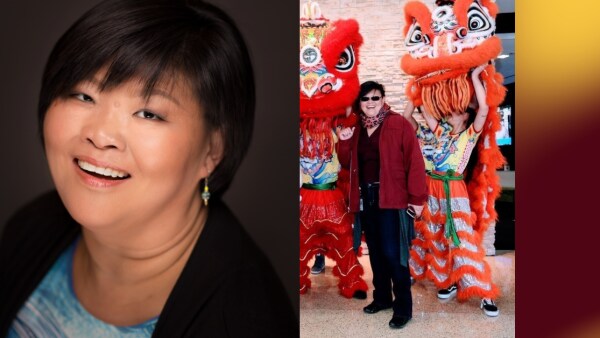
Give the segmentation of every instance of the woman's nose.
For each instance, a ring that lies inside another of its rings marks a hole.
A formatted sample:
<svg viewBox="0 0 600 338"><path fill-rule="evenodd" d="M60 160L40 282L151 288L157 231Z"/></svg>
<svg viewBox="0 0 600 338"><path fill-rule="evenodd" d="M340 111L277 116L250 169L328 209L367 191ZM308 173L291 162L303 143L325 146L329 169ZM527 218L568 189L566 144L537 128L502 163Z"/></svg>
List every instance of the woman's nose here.
<svg viewBox="0 0 600 338"><path fill-rule="evenodd" d="M123 133L123 121L120 120L119 113L116 111L98 110L87 120L82 130L82 141L89 143L98 149L111 149L124 150L126 145Z"/></svg>

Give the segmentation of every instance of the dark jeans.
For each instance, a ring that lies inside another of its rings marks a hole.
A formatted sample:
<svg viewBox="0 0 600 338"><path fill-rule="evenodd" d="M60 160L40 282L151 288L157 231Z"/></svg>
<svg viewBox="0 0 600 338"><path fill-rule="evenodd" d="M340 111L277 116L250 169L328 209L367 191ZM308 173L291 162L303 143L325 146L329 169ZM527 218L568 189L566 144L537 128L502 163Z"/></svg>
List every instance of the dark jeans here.
<svg viewBox="0 0 600 338"><path fill-rule="evenodd" d="M358 252L358 248L359 248L361 244L362 230L360 217L359 213L356 213L354 222L353 227L353 249L356 255Z"/></svg>
<svg viewBox="0 0 600 338"><path fill-rule="evenodd" d="M393 304L394 315L399 315L412 317L412 299L409 267L402 266L400 258L400 213L406 213L406 209L380 209L378 202L378 186L370 187L364 186L360 188L363 201L363 210L360 215L362 227L365 234L373 276L374 289L373 296L375 302L384 305ZM392 292L394 297L392 302Z"/></svg>

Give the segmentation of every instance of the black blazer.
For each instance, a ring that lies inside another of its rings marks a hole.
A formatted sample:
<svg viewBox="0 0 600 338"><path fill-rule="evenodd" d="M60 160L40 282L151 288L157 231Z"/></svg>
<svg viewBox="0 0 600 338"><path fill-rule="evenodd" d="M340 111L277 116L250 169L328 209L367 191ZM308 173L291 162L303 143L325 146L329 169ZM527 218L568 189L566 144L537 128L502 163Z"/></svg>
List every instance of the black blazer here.
<svg viewBox="0 0 600 338"><path fill-rule="evenodd" d="M299 324L285 290L268 260L244 230L224 203L211 199L207 221L186 265L175 285L159 317L153 337L299 337ZM0 244L0 337L5 337L17 313L60 255L80 235L81 227L69 216L56 191L52 191L40 197L16 213L6 225Z"/></svg>

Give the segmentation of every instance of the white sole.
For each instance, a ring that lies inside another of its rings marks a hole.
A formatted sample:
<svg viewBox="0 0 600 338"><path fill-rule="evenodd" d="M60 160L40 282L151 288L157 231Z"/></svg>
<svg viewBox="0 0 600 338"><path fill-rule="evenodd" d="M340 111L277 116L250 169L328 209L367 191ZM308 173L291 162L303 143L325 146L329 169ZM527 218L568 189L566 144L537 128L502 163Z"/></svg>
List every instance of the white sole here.
<svg viewBox="0 0 600 338"><path fill-rule="evenodd" d="M492 317L497 317L499 315L499 311L495 312L496 313L492 312L489 312L484 310L484 312L487 316Z"/></svg>
<svg viewBox="0 0 600 338"><path fill-rule="evenodd" d="M492 317L497 317L499 314L499 310L495 311L489 311L485 309L484 309L483 305L480 305L480 307L487 316Z"/></svg>
<svg viewBox="0 0 600 338"><path fill-rule="evenodd" d="M499 314L499 310L494 312L488 311L482 308L483 311L487 316L492 317L497 317Z"/></svg>
<svg viewBox="0 0 600 338"><path fill-rule="evenodd" d="M438 293L437 296L440 299L448 299L454 297L456 294L456 290L448 294L444 295Z"/></svg>

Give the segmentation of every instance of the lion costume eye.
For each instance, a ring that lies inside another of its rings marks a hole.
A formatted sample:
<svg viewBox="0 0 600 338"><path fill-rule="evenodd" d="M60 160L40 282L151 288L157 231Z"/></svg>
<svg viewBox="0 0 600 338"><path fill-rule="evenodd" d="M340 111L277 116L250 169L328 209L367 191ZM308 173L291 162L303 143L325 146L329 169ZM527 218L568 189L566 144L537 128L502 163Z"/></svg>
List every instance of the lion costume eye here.
<svg viewBox="0 0 600 338"><path fill-rule="evenodd" d="M349 47L346 47L339 57L337 63L335 67L338 71L342 72L346 72L350 71L353 67L355 62L355 58L353 49L351 45L347 46Z"/></svg>
<svg viewBox="0 0 600 338"><path fill-rule="evenodd" d="M473 2L470 7L467 14L468 20L468 29L470 34L475 33L480 33L489 34L493 31L494 27L492 20L489 15L484 12L477 2Z"/></svg>
<svg viewBox="0 0 600 338"><path fill-rule="evenodd" d="M420 26L416 21L410 28L408 32L407 37L405 41L405 45L408 47L420 45L425 44L429 44L429 37L425 34L422 33L422 30Z"/></svg>

